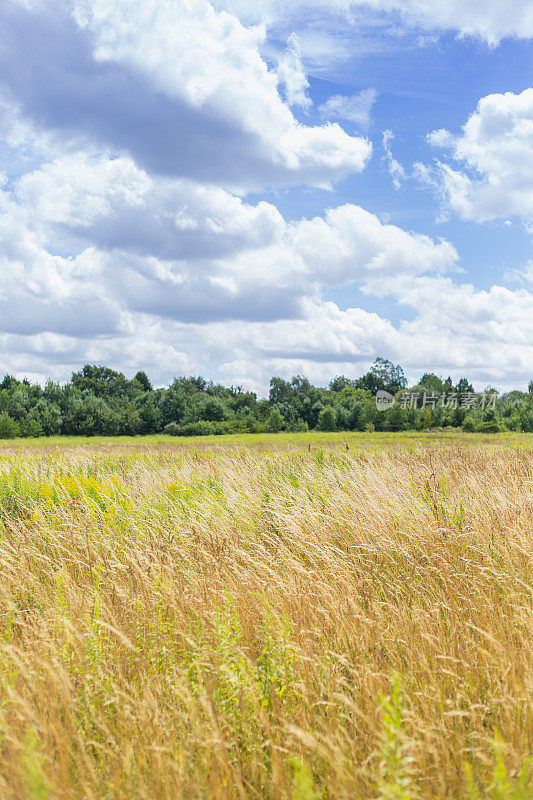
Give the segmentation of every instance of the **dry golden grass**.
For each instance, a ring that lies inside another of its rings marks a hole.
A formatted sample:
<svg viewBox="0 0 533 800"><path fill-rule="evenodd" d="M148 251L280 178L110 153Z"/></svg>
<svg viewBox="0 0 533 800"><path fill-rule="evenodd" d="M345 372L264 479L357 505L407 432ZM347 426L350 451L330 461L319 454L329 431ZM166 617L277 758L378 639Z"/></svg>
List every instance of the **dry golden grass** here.
<svg viewBox="0 0 533 800"><path fill-rule="evenodd" d="M34 450L3 456L0 467L0 799L56 800L272 798L278 800L452 799L532 800L532 614L533 449L442 447L356 453L313 452L186 451L98 452L86 448L58 453Z"/></svg>

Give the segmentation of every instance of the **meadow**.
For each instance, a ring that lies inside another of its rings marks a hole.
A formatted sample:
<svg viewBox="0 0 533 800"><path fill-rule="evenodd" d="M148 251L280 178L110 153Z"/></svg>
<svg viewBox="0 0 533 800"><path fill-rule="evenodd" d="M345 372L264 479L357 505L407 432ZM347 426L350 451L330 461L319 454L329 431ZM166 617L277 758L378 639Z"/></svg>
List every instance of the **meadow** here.
<svg viewBox="0 0 533 800"><path fill-rule="evenodd" d="M164 437L3 441L0 450L0 797L4 800L249 800L533 800L533 615L533 435L408 432L403 434L302 434L180 439Z"/></svg>
<svg viewBox="0 0 533 800"><path fill-rule="evenodd" d="M389 432L361 432L357 431L325 432L314 431L304 432L187 436L172 436L161 434L138 436L71 436L65 435L33 438L28 437L5 440L0 439L0 454L12 452L17 449L48 451L85 447L94 451L113 450L142 451L153 448L167 450L235 450L241 448L256 450L306 450L319 448L336 451L346 449L346 444L350 450L389 448L415 449L420 446L455 445L470 447L490 446L533 447L533 434L510 431L496 433L464 433L459 427L417 431Z"/></svg>

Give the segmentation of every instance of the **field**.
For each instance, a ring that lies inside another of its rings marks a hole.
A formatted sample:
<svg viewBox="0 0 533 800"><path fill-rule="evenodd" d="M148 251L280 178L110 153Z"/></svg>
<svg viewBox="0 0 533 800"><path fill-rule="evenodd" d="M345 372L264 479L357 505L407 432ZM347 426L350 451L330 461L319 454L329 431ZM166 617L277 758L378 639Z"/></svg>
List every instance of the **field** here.
<svg viewBox="0 0 533 800"><path fill-rule="evenodd" d="M303 450L321 448L329 450L349 449L404 448L416 448L421 445L432 446L439 445L490 446L494 445L533 448L533 434L509 432L493 434L470 433L465 435L461 430L447 429L440 431L410 431L398 433L377 432L369 433L352 432L326 433L319 432L270 434L242 434L227 436L175 437L156 435L133 437L74 437L64 436L32 439L24 438L9 440L0 440L0 452L8 453L18 448L31 449L35 448L50 450L86 447L92 450L123 449L140 451L153 448L176 450L184 449L215 450L234 450L243 447L254 450Z"/></svg>
<svg viewBox="0 0 533 800"><path fill-rule="evenodd" d="M0 443L0 799L5 800L209 800L261 798L286 800L533 800L533 615L533 436L404 434L306 434L202 439L22 440Z"/></svg>

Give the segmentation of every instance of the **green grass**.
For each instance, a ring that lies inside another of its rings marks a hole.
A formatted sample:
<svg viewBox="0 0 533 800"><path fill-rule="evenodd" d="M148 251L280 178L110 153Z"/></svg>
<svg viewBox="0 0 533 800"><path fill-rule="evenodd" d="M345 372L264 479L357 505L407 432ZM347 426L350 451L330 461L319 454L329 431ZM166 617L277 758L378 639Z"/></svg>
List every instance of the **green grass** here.
<svg viewBox="0 0 533 800"><path fill-rule="evenodd" d="M460 430L385 432L319 432L263 434L237 434L217 436L187 437L172 437L164 435L102 437L87 437L65 436L0 440L0 449L25 448L49 448L53 449L79 447L104 448L150 448L156 446L166 448L209 449L218 448L285 449L290 448L301 449L321 447L346 449L346 444L351 448L376 448L429 446L433 444L461 445L529 447L533 446L533 434L507 432L495 434L465 433Z"/></svg>

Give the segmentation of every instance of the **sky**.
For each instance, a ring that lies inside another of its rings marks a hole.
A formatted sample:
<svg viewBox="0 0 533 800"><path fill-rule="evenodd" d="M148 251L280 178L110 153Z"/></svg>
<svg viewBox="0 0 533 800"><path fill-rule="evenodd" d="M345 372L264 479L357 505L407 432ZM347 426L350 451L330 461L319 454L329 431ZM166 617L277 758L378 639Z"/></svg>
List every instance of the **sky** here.
<svg viewBox="0 0 533 800"><path fill-rule="evenodd" d="M143 0L3 0L0 6L0 374L64 381L84 363L104 364L131 375L144 368L155 385L165 385L178 375L199 375L266 394L270 377L300 374L323 386L335 375L360 376L378 355L401 365L411 383L428 371L456 379L467 375L477 388L526 389L533 373L533 0L448 0Z"/></svg>

